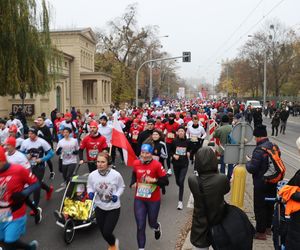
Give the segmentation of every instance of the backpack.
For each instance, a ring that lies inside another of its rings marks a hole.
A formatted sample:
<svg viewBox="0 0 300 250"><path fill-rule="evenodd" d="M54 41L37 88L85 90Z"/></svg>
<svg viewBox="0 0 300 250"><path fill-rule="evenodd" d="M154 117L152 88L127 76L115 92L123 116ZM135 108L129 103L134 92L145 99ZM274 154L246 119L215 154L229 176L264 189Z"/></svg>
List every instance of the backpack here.
<svg viewBox="0 0 300 250"><path fill-rule="evenodd" d="M269 183L277 183L283 179L285 174L286 168L281 158L281 155L279 147L275 144L274 143L271 149L269 149L264 147L260 147L268 154L269 158L269 164L268 168L263 177L266 182Z"/></svg>

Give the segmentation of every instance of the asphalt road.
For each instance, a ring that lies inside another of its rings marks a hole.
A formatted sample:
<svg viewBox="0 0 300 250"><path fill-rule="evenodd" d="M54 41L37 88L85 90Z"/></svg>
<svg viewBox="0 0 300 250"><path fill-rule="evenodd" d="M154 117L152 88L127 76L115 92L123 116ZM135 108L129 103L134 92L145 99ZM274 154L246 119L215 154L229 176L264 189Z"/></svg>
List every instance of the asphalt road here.
<svg viewBox="0 0 300 250"><path fill-rule="evenodd" d="M39 241L40 249L48 250L53 249L91 249L103 250L107 249L107 245L101 235L96 225L83 229L76 230L74 241L69 245L65 245L63 238L63 230L55 224L55 220L53 215L53 211L59 208L63 195L63 191L58 192L54 192L53 198L48 202L42 199L40 205L43 209L43 220L40 225L35 225L32 218L28 217L28 222L27 233L24 239L29 240L35 239ZM159 250L170 250L175 248L175 244L182 227L186 222L188 213L191 210L186 207L190 196L190 192L187 186L187 180L184 198L184 210L180 211L176 210L177 203L178 189L175 183L174 176L170 177L170 184L167 188L167 193L162 199L161 209L159 219L162 224L163 233L161 239L157 241L154 238L153 231L147 226L147 238L146 249ZM269 136L271 141L275 142L281 149L283 160L287 168L286 174L286 178L290 179L297 170L300 169L300 159L298 151L295 144L296 139L300 136L300 117L295 118L291 117L288 122L285 136L280 134L276 137ZM133 211L133 191L127 187L121 199L122 204L121 215L114 234L120 239L120 250L132 250L137 249L136 236L136 226ZM122 175L127 186L130 183L131 169L120 164L117 164L117 169ZM60 185L62 179L57 169L57 159L52 160L55 164L56 174L53 184L56 190L60 189ZM268 127L268 134L271 135L271 127L269 118L264 118L264 122ZM87 169L81 169L80 173L83 174L87 173ZM187 177L192 173L192 168L190 168ZM47 170L46 176L48 179L49 173Z"/></svg>
<svg viewBox="0 0 300 250"><path fill-rule="evenodd" d="M70 245L66 245L63 239L63 229L55 224L55 219L52 212L59 207L62 201L64 191L59 192L54 192L52 199L47 202L43 197L40 204L43 210L43 219L40 225L35 225L32 217L28 216L27 232L23 239L28 240L37 239L40 245L39 249L47 250L58 249L89 249L106 250L108 247L96 225L93 225L87 228L76 230L74 240ZM170 177L170 183L167 188L167 192L162 199L159 220L162 225L162 236L160 240L155 240L153 231L147 225L147 240L145 249L160 250L165 250L174 249L180 230L186 222L189 209L186 207L190 193L188 188L186 178L186 187L184 197L184 210L180 211L177 210L178 189L175 183L174 176ZM114 232L116 236L120 241L120 250L131 250L138 249L136 239L136 225L133 210L133 201L134 191L127 187L121 199L121 214L118 223ZM131 169L123 165L117 164L117 169L122 175L127 186L130 184ZM57 162L57 157L53 161L55 168L56 175L53 184L56 191L59 191L62 178L58 171ZM87 166L83 167L80 171L81 174L87 173ZM45 177L49 183L48 179L49 173L48 168ZM191 167L187 176L193 172ZM42 198L45 194L42 190Z"/></svg>

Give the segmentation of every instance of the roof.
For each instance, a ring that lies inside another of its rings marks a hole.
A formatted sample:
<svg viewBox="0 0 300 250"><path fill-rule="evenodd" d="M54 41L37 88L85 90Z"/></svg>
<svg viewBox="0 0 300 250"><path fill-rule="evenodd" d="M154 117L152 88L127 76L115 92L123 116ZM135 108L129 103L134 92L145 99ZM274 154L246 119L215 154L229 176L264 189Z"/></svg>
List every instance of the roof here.
<svg viewBox="0 0 300 250"><path fill-rule="evenodd" d="M64 33L77 34L82 36L86 38L92 42L92 43L96 44L96 38L95 34L91 28L87 27L88 28L82 28L64 29L50 30L50 33L54 34L57 33Z"/></svg>

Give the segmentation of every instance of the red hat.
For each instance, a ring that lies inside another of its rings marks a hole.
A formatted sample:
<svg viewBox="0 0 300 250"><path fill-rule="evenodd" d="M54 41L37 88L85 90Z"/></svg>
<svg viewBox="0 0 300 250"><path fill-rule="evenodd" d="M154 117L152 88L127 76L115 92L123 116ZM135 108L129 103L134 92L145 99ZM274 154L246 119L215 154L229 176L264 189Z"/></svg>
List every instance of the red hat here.
<svg viewBox="0 0 300 250"><path fill-rule="evenodd" d="M91 121L89 125L91 127L98 127L98 123L95 121Z"/></svg>
<svg viewBox="0 0 300 250"><path fill-rule="evenodd" d="M66 119L67 117L70 118L72 117L72 114L71 113L66 113L64 116Z"/></svg>
<svg viewBox="0 0 300 250"><path fill-rule="evenodd" d="M3 162L7 162L7 161L4 148L1 146L0 147L0 161Z"/></svg>
<svg viewBox="0 0 300 250"><path fill-rule="evenodd" d="M16 125L11 125L9 128L9 132L17 133L18 129Z"/></svg>
<svg viewBox="0 0 300 250"><path fill-rule="evenodd" d="M5 142L5 144L10 145L14 147L16 146L16 138L12 136L11 136L7 138Z"/></svg>
<svg viewBox="0 0 300 250"><path fill-rule="evenodd" d="M93 118L95 115L94 113L91 113L90 112L89 117Z"/></svg>

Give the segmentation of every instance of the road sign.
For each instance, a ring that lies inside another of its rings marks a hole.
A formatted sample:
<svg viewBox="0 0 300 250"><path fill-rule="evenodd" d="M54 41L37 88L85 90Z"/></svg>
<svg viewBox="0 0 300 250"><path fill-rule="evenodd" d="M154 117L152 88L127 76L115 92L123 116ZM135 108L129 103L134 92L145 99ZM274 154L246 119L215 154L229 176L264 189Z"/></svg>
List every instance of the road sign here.
<svg viewBox="0 0 300 250"><path fill-rule="evenodd" d="M185 62L191 62L191 52L183 52L182 61Z"/></svg>
<svg viewBox="0 0 300 250"><path fill-rule="evenodd" d="M232 133L232 137L233 139L236 143L240 143L240 140L242 132L242 123L238 123L237 125L233 127ZM251 125L247 123L245 125L245 131L244 142L245 144L250 143L253 137L253 129Z"/></svg>
<svg viewBox="0 0 300 250"><path fill-rule="evenodd" d="M255 149L256 145L254 144L248 144L244 145L243 159L242 162L239 162L239 161L241 146L240 144L228 144L225 146L224 157L224 163L227 164L246 163L246 156L247 154L250 158L251 157L254 149Z"/></svg>

